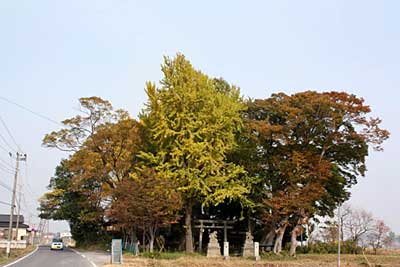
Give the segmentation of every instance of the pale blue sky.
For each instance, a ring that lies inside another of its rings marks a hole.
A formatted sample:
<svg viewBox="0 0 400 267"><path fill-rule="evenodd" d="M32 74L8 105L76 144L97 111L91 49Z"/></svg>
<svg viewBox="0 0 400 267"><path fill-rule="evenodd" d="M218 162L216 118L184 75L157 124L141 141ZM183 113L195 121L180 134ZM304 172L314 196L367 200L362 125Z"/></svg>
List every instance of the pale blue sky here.
<svg viewBox="0 0 400 267"><path fill-rule="evenodd" d="M392 134L383 153L372 153L368 160L368 174L354 187L351 203L372 212L376 216L385 220L396 232L400 233L400 217L397 206L400 202L399 181L400 166L398 152L400 145L399 133L400 63L400 1L191 1L75 0L61 1L0 1L0 95L59 121L76 113L78 97L96 95L110 100L115 107L124 108L136 117L146 98L143 89L146 80L158 81L161 77L160 66L163 56L183 52L193 65L211 76L223 77L230 82L240 86L243 94L256 98L265 98L274 92L283 91L287 93L312 89L320 91L333 90L344 90L364 97ZM41 196L62 154L54 150L48 150L41 147L42 136L58 126L0 100L0 114L12 131L16 140L29 156L27 177L34 193ZM11 175L0 170L0 180L11 184ZM9 201L9 192L0 188L0 201ZM27 193L28 208L35 209L34 197ZM62 230L66 225L53 224L53 229ZM9 160L5 152L0 150L0 159ZM0 204L0 213L8 212L8 208ZM0 133L7 137L5 130L0 127Z"/></svg>

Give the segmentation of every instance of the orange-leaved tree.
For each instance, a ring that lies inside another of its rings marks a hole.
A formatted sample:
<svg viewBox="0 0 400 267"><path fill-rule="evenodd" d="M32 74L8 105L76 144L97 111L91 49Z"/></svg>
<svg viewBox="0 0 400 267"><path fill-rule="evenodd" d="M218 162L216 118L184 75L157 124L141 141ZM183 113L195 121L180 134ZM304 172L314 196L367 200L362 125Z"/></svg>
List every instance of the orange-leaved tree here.
<svg viewBox="0 0 400 267"><path fill-rule="evenodd" d="M276 223L278 236L275 246L275 252L279 253L281 249L281 239L288 225L293 227L291 253L295 254L295 247L297 242L293 242L302 230L301 226L316 214L323 215L332 214L336 206L348 199L350 194L348 189L357 182L357 176L364 176L366 170L365 159L368 154L368 148L372 146L376 150L382 150L381 144L389 137L389 132L379 127L381 119L367 117L371 110L369 106L365 105L363 99L344 92L330 92L322 93L310 91L288 95L283 93L273 94L270 98L264 99L252 100L248 102L248 110L243 113L246 130L240 138L241 147L247 158L240 158L240 163L245 166L249 174L260 179L260 183L253 193L253 197L257 201L265 204L263 215L266 221Z"/></svg>
<svg viewBox="0 0 400 267"><path fill-rule="evenodd" d="M72 176L66 190L79 193L81 197L79 205L81 206L79 217L74 221L85 223L93 223L104 226L108 223L104 213L112 202L113 191L123 179L130 179L130 174L134 169L138 160L136 156L142 148L141 127L140 123L130 118L124 110L114 110L109 102L98 97L80 98L80 114L72 118L63 121L64 128L46 135L43 141L44 146L70 152L70 154L65 166Z"/></svg>
<svg viewBox="0 0 400 267"><path fill-rule="evenodd" d="M131 240L135 241L137 228L141 229L144 235L147 233L149 237L149 251L153 252L155 238L159 229L167 225L177 222L182 205L180 194L176 191L176 187L171 180L157 174L153 169L147 167L143 167L132 174L132 179L128 179L121 182L121 183L114 192L113 196L114 200L108 213L109 217L113 220L117 222L117 225L127 229L131 235Z"/></svg>

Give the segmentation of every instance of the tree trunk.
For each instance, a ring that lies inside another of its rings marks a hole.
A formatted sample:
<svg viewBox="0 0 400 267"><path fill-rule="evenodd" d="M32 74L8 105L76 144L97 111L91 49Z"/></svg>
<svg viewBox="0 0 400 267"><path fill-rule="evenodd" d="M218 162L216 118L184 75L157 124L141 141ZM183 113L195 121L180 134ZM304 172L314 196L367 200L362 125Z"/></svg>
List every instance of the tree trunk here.
<svg viewBox="0 0 400 267"><path fill-rule="evenodd" d="M136 232L136 229L132 227L131 229L131 233L130 236L131 242L137 242L138 240Z"/></svg>
<svg viewBox="0 0 400 267"><path fill-rule="evenodd" d="M186 232L185 237L186 253L193 253L194 251L193 244L192 225L191 217L192 215L192 204L190 200L188 201L187 202L185 208L185 222Z"/></svg>
<svg viewBox="0 0 400 267"><path fill-rule="evenodd" d="M260 244L268 245L269 246L264 249L267 251L272 251L272 245L274 244L274 240L276 235L275 229L273 227L269 226L267 227L265 227L263 231L263 235L260 241Z"/></svg>
<svg viewBox="0 0 400 267"><path fill-rule="evenodd" d="M138 255L139 254L138 247L139 249L138 242L139 244L138 239L136 231L136 227L132 226L134 227L131 227L130 236L131 246L131 248L133 244L134 248L135 255Z"/></svg>
<svg viewBox="0 0 400 267"><path fill-rule="evenodd" d="M149 236L149 252L152 253L154 252L154 244L157 231L158 227L156 222L154 225L149 226L149 232L148 230Z"/></svg>
<svg viewBox="0 0 400 267"><path fill-rule="evenodd" d="M149 246L149 252L152 253L154 252L154 242L155 238L154 238L155 236L152 231L150 231L150 235Z"/></svg>
<svg viewBox="0 0 400 267"><path fill-rule="evenodd" d="M146 237L145 226L143 226L142 242L143 253L144 252L146 251L146 245L145 240L146 242Z"/></svg>
<svg viewBox="0 0 400 267"><path fill-rule="evenodd" d="M127 232L125 228L122 228L122 241L123 249L126 249L127 247L128 242L129 244L129 234L128 236Z"/></svg>
<svg viewBox="0 0 400 267"><path fill-rule="evenodd" d="M297 241L297 237L301 234L302 230L302 226L301 225L297 225L292 231L291 240L290 252L290 256L294 256L296 255Z"/></svg>
<svg viewBox="0 0 400 267"><path fill-rule="evenodd" d="M271 229L268 233L266 237L265 238L265 244L269 245L273 244L273 242L276 236L275 230L273 229Z"/></svg>
<svg viewBox="0 0 400 267"><path fill-rule="evenodd" d="M280 253L282 250L282 242L285 231L287 227L287 223L285 221L276 231L276 238L273 251L276 254L280 254Z"/></svg>

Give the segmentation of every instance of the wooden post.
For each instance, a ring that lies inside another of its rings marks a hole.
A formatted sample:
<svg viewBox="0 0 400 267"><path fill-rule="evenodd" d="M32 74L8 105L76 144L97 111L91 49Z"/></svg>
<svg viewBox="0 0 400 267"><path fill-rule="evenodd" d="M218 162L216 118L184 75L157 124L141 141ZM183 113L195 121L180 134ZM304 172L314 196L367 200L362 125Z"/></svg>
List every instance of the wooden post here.
<svg viewBox="0 0 400 267"><path fill-rule="evenodd" d="M200 226L199 241L199 253L203 252L202 251L202 244L203 230L204 230L203 227L203 221L200 221Z"/></svg>

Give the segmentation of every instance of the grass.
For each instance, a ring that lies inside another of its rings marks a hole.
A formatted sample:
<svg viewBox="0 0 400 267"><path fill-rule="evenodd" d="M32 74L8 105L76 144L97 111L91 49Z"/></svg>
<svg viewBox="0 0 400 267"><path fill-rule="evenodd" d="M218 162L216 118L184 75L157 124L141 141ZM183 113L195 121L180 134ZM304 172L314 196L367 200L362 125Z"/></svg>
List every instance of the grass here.
<svg viewBox="0 0 400 267"><path fill-rule="evenodd" d="M259 262L249 259L245 259L238 257L231 257L230 260L224 260L221 258L212 259L198 254L188 255L180 252L176 253L146 253L137 257L130 254L124 254L124 264L121 266L132 267L322 267L337 267L337 255L331 254L300 254L295 258L284 255L279 256L271 254L264 254ZM400 251L393 251L374 255L370 254L366 255L368 262L362 255L342 255L342 266L353 267L369 266L368 261L372 267L400 267Z"/></svg>
<svg viewBox="0 0 400 267"><path fill-rule="evenodd" d="M10 258L6 258L6 249L0 249L0 265L10 262L11 262L31 252L35 249L35 246L28 246L27 248L23 249L12 249L11 252Z"/></svg>
<svg viewBox="0 0 400 267"><path fill-rule="evenodd" d="M193 253L194 254L188 255L183 252L165 252L161 253L157 252L149 253L151 252L145 252L140 255L140 256L144 258L163 260L175 260L183 257L188 256L192 258L201 257L201 256L202 255Z"/></svg>
<svg viewBox="0 0 400 267"><path fill-rule="evenodd" d="M105 251L110 250L110 245L108 244L79 244L81 245L77 245L76 248L79 249L91 251Z"/></svg>

